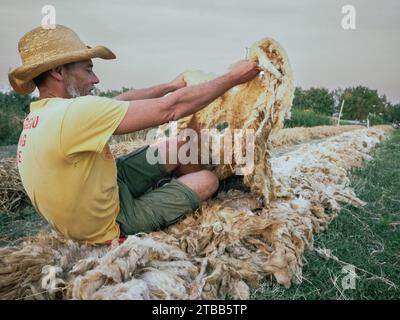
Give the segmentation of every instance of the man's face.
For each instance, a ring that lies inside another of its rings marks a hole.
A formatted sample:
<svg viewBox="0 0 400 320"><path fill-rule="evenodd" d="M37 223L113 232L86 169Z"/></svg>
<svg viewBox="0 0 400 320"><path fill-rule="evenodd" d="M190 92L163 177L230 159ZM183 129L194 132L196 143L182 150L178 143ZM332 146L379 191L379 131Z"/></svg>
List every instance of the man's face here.
<svg viewBox="0 0 400 320"><path fill-rule="evenodd" d="M95 88L95 84L99 83L99 80L93 71L93 64L91 60L87 60L85 61L77 62L69 64L63 67L65 74L64 81L69 98L73 98L81 96L90 95Z"/></svg>

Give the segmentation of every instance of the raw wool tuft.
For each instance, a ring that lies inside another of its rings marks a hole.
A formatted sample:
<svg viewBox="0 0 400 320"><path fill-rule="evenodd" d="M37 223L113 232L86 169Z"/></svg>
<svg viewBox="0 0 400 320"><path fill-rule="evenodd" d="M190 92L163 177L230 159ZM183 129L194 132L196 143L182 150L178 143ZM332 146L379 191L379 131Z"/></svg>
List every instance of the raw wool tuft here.
<svg viewBox="0 0 400 320"><path fill-rule="evenodd" d="M56 298L63 295L63 291L67 281L61 278L64 276L62 270L73 268L74 264L83 257L93 257L94 259L104 254L104 248L96 248L78 243L64 238L55 232L48 233L43 231L36 236L27 238L22 244L16 247L8 247L0 248L0 299L15 299L19 298L40 299Z"/></svg>
<svg viewBox="0 0 400 320"><path fill-rule="evenodd" d="M224 148L225 141L232 146L234 139L233 135L236 129L242 129L243 136L238 138L241 142L242 147L250 144L246 137L245 130L250 129L255 133L254 142L254 169L249 173L244 170L244 183L251 188L252 193L263 196L267 203L273 198L272 175L269 160L269 155L266 142L272 129L282 129L284 119L290 116L290 110L294 94L292 70L287 55L279 43L270 38L265 38L253 44L250 50L249 59L257 61L263 71L260 75L251 81L234 87L200 111L172 123L160 127L160 132L174 132L174 126L177 126L177 134L187 128L194 129L200 138L202 129L210 129L210 137L199 140L200 150L209 150L210 164L212 155L211 148L215 141L220 141L219 159L225 159ZM246 151L235 145L233 149L234 157L227 155L231 160L231 164L224 164L212 165L211 168L219 178L223 179L235 174L236 170L243 170L244 164L236 163L236 156L242 155ZM185 80L188 85L195 85L209 80L215 76L199 71L185 72Z"/></svg>
<svg viewBox="0 0 400 320"><path fill-rule="evenodd" d="M364 128L363 126L357 125L347 125L343 126L327 126L305 127L286 128L281 130L275 131L270 135L268 142L271 150L278 149L286 148L293 145L313 140L325 138L345 132Z"/></svg>
<svg viewBox="0 0 400 320"><path fill-rule="evenodd" d="M294 282L302 282L303 251L313 246L313 234L324 230L337 213L341 203L363 205L349 186L348 171L369 158L368 153L373 146L382 141L391 131L390 127L374 127L370 129L353 130L317 143L306 143L283 155L271 158L277 197L268 207L263 206L253 194L235 190L230 190L207 202L196 212L187 216L184 220L161 231L141 235L131 236L121 245L91 247L64 239L55 233L41 235L30 239L18 247L0 249L0 297L4 299L28 298L43 299L249 299L251 288L256 288L264 277L273 275L278 283L288 287Z"/></svg>
<svg viewBox="0 0 400 320"><path fill-rule="evenodd" d="M128 154L133 151L145 145L148 141L144 140L130 140L129 138L129 140L113 144L110 145L110 149L114 157L119 157Z"/></svg>
<svg viewBox="0 0 400 320"><path fill-rule="evenodd" d="M133 278L131 280L113 285L104 286L93 294L91 298L95 300L150 300L150 294L148 286L145 281Z"/></svg>
<svg viewBox="0 0 400 320"><path fill-rule="evenodd" d="M107 292L107 298L113 299L117 298L120 293L126 295L132 295L134 292L128 293L126 285L120 284L134 279L138 280L131 283L141 289L136 295L146 297L153 299L188 299L186 285L197 273L197 268L188 261L186 254L177 248L168 244L156 241L146 236L141 237L135 236L129 236L125 242L121 245L113 248L109 251L94 264L90 263L82 263L88 267L87 270L80 270L80 275L74 278L75 274L71 274L71 288L67 294L69 298L78 299L97 299L104 298ZM107 289L106 286L113 286L112 289ZM166 262L170 262L169 266ZM116 295L113 297L109 295Z"/></svg>

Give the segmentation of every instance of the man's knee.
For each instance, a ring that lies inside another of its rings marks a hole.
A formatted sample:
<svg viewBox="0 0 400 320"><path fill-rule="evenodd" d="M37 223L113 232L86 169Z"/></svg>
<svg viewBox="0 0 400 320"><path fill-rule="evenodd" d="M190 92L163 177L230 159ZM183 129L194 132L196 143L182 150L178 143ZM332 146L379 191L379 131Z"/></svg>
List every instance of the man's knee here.
<svg viewBox="0 0 400 320"><path fill-rule="evenodd" d="M219 186L219 180L217 176L212 172L208 170L203 170L201 171L205 176L206 183L210 191L210 196L216 192L218 190Z"/></svg>
<svg viewBox="0 0 400 320"><path fill-rule="evenodd" d="M219 185L219 180L215 174L208 170L203 170L196 172L187 174L179 178L179 180L190 188L198 195L201 200L205 200L212 196L218 189Z"/></svg>

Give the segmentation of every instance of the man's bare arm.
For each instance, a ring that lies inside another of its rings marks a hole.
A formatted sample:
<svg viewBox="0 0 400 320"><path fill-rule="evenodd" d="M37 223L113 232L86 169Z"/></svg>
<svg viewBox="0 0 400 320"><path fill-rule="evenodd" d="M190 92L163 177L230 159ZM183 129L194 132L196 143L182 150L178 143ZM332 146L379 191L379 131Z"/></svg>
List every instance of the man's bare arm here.
<svg viewBox="0 0 400 320"><path fill-rule="evenodd" d="M128 110L124 118L115 132L115 134L124 134L160 125L167 122L177 120L200 110L231 88L237 85L251 80L259 73L260 69L256 63L247 60L241 62L234 67L231 72L204 83L179 89L170 95L161 98L133 101L130 102Z"/></svg>
<svg viewBox="0 0 400 320"><path fill-rule="evenodd" d="M167 83L166 83L143 89L132 89L121 94L115 97L113 99L124 101L130 101L137 100L150 99L162 97L169 93L173 92L177 90L186 86L186 84L183 78L183 74L180 74L173 80Z"/></svg>

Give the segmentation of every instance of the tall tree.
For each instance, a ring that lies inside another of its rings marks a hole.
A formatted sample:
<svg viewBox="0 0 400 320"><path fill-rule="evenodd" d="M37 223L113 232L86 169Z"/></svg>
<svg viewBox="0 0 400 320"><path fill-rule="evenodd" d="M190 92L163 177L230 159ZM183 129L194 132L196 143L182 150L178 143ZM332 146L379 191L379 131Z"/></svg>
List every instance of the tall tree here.
<svg viewBox="0 0 400 320"><path fill-rule="evenodd" d="M385 96L379 97L377 90L373 90L363 86L358 86L356 87L346 88L343 93L340 102L344 99L345 100L344 104L343 115L343 119L364 120L367 118L370 113L374 115L379 116L385 112L385 108L387 104L386 98Z"/></svg>
<svg viewBox="0 0 400 320"><path fill-rule="evenodd" d="M317 113L326 115L330 115L334 112L335 102L334 93L325 88L311 88L307 90L303 90L299 87L296 87L294 99L293 104L293 108L302 110L306 109L310 109Z"/></svg>
<svg viewBox="0 0 400 320"><path fill-rule="evenodd" d="M303 110L304 108L305 103L304 98L304 92L301 87L296 87L294 93L294 97L292 105L293 110L294 109Z"/></svg>

